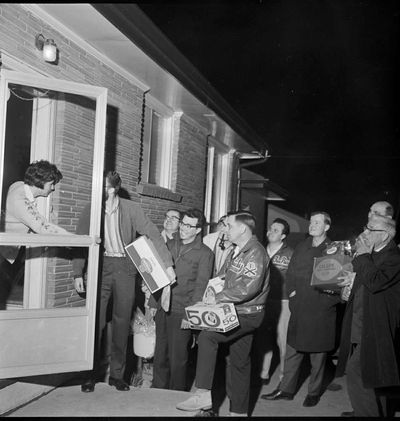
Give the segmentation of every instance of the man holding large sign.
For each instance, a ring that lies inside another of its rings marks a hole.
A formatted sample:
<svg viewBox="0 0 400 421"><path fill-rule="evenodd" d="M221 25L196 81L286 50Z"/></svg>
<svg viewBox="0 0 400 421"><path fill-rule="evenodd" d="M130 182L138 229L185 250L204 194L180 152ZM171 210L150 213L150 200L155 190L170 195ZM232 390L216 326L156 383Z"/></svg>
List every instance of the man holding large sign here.
<svg viewBox="0 0 400 421"><path fill-rule="evenodd" d="M209 304L234 303L239 320L239 326L225 333L205 330L201 331L198 341L198 351L195 386L197 390L189 399L177 405L178 410L194 411L211 409L212 405L211 393L218 350L219 345L225 343L229 344L230 364L230 409L231 415L239 414L247 417L249 403L250 375L251 366L250 357L250 352L255 329L260 326L264 316L264 308L269 286L268 258L265 249L255 236L255 218L250 212L239 211L229 215L226 221L228 240L237 246L226 262L225 281L223 290L215 295L209 294L206 299Z"/></svg>

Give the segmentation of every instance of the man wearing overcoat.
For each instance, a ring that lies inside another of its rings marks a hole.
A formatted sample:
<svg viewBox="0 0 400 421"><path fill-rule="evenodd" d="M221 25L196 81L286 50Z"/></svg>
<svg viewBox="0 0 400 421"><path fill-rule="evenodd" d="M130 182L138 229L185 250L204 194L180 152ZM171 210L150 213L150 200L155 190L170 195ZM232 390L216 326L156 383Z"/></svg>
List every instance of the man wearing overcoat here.
<svg viewBox="0 0 400 421"><path fill-rule="evenodd" d="M393 240L396 232L394 221L389 217L376 216L368 222L363 232L358 238L356 244L356 256L353 260L353 269L356 274L344 316L337 373L338 376L343 375L346 368L349 397L354 411L342 414L358 416L380 416L387 415L384 396L388 395L389 390L400 386L400 251ZM343 286L351 285L351 278L343 280Z"/></svg>
<svg viewBox="0 0 400 421"><path fill-rule="evenodd" d="M336 306L340 301L339 295L333 295L314 287L310 285L313 270L314 258L321 257L330 241L326 236L331 224L330 216L325 212L313 212L310 219L309 232L310 236L296 247L289 265L286 279L289 298L289 306L291 314L288 327L287 346L284 367L284 374L279 389L267 395L262 395L262 399L273 400L281 399L292 400L295 394L302 360L305 355L309 354L311 365L311 371L308 388L308 393L303 403L304 407L311 407L317 405L320 398L327 353L333 349L335 344L336 314Z"/></svg>

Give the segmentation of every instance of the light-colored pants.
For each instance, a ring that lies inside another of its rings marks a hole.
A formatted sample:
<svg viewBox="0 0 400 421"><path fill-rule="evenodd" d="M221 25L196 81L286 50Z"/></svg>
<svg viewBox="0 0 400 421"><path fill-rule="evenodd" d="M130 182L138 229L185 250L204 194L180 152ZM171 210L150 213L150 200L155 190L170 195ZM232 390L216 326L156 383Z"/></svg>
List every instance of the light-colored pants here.
<svg viewBox="0 0 400 421"><path fill-rule="evenodd" d="M281 306L281 309L277 326L277 343L279 350L280 357L279 380L281 381L283 377L285 355L286 353L286 345L288 325L290 317L289 300L271 300L269 304L272 305L277 305ZM269 350L264 356L262 369L261 376L263 378L269 378L269 372L273 355L273 351Z"/></svg>

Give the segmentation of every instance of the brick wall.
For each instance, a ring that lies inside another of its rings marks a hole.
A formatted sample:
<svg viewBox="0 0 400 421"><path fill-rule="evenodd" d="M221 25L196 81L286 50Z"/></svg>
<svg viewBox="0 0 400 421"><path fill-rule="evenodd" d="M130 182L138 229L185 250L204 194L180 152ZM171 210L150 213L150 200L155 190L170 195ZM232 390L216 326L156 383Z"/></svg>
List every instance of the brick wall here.
<svg viewBox="0 0 400 421"><path fill-rule="evenodd" d="M100 86L108 88L108 100L105 157L105 169L115 169L121 174L123 185L131 199L141 204L150 218L161 228L165 211L171 207L182 209L193 207L203 209L206 159L206 134L183 116L178 124L174 125L174 162L173 183L175 192L183 196L181 203L151 197L141 196L135 191L138 179L140 140L143 99L143 91L92 55L18 4L0 4L0 51L4 51L39 72L55 78ZM59 124L56 128L57 135L62 141L56 142L54 162L60 167L64 177L52 199L54 219L71 231L75 230L77 218L87 200L87 196L90 189L90 147L87 133L76 127L72 130L73 124L70 120L68 124ZM82 301L74 291L70 261L63 253L53 251L49 258L48 305L53 306L69 306L82 305ZM44 62L39 51L34 46L34 40L37 33L42 33L48 38L54 38L60 51L58 66ZM70 112L72 105L61 101L57 112ZM83 121L92 122L83 112L78 114L75 108L75 116L79 115L82 120L74 123L83 126Z"/></svg>

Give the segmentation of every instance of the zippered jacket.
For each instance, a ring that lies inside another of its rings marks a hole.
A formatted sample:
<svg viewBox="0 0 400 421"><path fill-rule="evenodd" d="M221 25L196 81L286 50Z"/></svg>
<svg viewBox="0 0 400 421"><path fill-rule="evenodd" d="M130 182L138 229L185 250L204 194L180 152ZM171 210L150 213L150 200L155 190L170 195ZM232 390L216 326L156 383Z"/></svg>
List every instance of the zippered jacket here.
<svg viewBox="0 0 400 421"><path fill-rule="evenodd" d="M216 303L234 303L238 314L259 312L264 307L269 289L269 267L268 269L269 258L263 246L254 235L239 252L237 256L232 255L228 258L226 263L225 280L224 288L220 293L216 294Z"/></svg>
<svg viewBox="0 0 400 421"><path fill-rule="evenodd" d="M179 236L173 238L167 241L167 245L171 253L173 259L177 282L171 286L171 302L170 311L175 312L184 313L185 307L189 306L201 301L208 282L212 275L214 260L214 254L207 246L203 244L201 236L197 235L193 242L183 248Z"/></svg>

